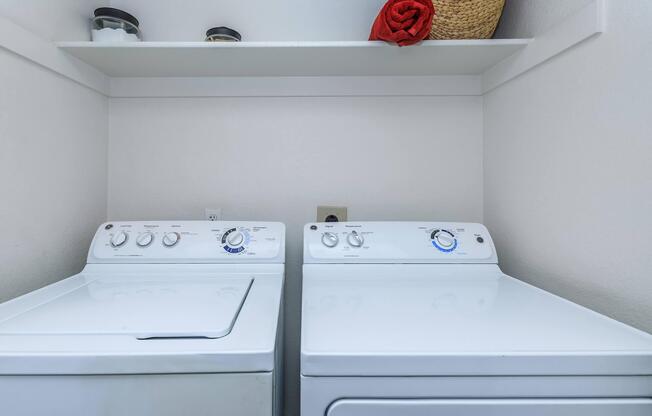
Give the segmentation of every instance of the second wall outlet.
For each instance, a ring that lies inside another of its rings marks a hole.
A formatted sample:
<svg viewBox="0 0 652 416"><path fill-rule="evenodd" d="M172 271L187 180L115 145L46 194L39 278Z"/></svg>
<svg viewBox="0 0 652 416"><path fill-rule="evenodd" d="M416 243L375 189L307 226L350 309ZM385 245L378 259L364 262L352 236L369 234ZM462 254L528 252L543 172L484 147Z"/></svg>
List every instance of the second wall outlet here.
<svg viewBox="0 0 652 416"><path fill-rule="evenodd" d="M218 221L222 220L222 212L221 208L206 208L205 211L205 219L209 221Z"/></svg>
<svg viewBox="0 0 652 416"><path fill-rule="evenodd" d="M316 222L343 222L347 221L347 207L329 206L317 206L317 215Z"/></svg>

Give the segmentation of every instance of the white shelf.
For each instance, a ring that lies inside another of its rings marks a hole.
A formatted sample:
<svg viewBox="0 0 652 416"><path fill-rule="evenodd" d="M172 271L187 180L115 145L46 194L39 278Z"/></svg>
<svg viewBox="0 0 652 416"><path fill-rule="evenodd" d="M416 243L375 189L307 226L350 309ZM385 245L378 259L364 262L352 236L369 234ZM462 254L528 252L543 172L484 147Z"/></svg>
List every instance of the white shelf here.
<svg viewBox="0 0 652 416"><path fill-rule="evenodd" d="M381 42L354 41L348 42L253 42L231 43L181 42L148 42L124 44L105 44L89 42L63 42L56 44L59 48L111 77L283 77L306 76L424 76L453 75L480 75L508 57L523 49L531 42L527 39L508 39L504 40L475 40L425 41L421 45L401 48Z"/></svg>
<svg viewBox="0 0 652 416"><path fill-rule="evenodd" d="M0 47L80 84L110 97L308 96L453 95L482 95L605 30L606 0L592 0L585 7L534 39L443 41L427 41L418 46L400 48L380 42L246 42L234 44L194 42L148 42L133 44L97 44L89 42L51 42L0 16Z"/></svg>

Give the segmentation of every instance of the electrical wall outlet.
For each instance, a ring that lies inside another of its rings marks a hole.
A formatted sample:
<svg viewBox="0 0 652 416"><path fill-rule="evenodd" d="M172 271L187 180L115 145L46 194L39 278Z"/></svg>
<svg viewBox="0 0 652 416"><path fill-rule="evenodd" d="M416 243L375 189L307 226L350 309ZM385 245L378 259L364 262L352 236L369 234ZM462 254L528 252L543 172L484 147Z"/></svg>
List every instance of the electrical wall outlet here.
<svg viewBox="0 0 652 416"><path fill-rule="evenodd" d="M205 219L209 221L218 221L222 220L222 212L221 208L206 208L205 211Z"/></svg>
<svg viewBox="0 0 652 416"><path fill-rule="evenodd" d="M347 221L347 207L325 206L317 206L317 222L343 222Z"/></svg>

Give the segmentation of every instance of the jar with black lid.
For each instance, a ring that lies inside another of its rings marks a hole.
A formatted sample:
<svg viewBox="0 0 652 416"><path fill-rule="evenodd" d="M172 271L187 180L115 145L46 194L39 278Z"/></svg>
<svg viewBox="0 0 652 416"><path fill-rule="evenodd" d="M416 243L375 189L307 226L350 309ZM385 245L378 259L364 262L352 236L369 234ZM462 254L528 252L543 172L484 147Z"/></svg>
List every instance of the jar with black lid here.
<svg viewBox="0 0 652 416"><path fill-rule="evenodd" d="M206 42L237 42L241 41L241 37L240 33L234 30L227 27L221 26L223 27L216 27L209 29L206 33Z"/></svg>
<svg viewBox="0 0 652 416"><path fill-rule="evenodd" d="M139 26L139 21L132 15L122 10L108 7L103 7L95 10L94 15L95 16L92 20L92 40L95 42L137 42L142 40L142 35Z"/></svg>

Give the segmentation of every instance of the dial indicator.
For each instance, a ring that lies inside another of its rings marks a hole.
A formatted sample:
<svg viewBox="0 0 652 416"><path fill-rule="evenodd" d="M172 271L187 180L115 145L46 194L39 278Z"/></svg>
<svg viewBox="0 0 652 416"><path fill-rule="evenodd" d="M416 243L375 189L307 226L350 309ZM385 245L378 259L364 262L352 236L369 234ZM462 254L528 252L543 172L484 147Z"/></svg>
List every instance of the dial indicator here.
<svg viewBox="0 0 652 416"><path fill-rule="evenodd" d="M122 246L126 243L128 239L128 235L126 232L122 231L118 231L118 232L114 234L110 240L110 243L112 247L117 248Z"/></svg>
<svg viewBox="0 0 652 416"><path fill-rule="evenodd" d="M433 246L442 252L447 253L453 252L458 246L458 242L454 235L451 231L447 230L440 229L436 229L432 231L430 236L432 241Z"/></svg>
<svg viewBox="0 0 652 416"><path fill-rule="evenodd" d="M336 233L330 232L326 232L322 234L321 242L327 247L331 248L336 247L339 242L339 238Z"/></svg>
<svg viewBox="0 0 652 416"><path fill-rule="evenodd" d="M361 247L364 243L364 238L361 234L354 230L348 234L347 238L347 242L348 242L350 246L357 248Z"/></svg>
<svg viewBox="0 0 652 416"><path fill-rule="evenodd" d="M144 248L147 247L152 244L153 240L154 240L154 236L152 232L146 232L140 235L139 235L136 241L136 244L140 247Z"/></svg>
<svg viewBox="0 0 652 416"><path fill-rule="evenodd" d="M237 254L245 251L246 247L250 240L249 232L244 229L239 230L235 228L233 228L226 231L222 236L221 243L223 244L223 248L227 253Z"/></svg>
<svg viewBox="0 0 652 416"><path fill-rule="evenodd" d="M180 240L181 236L179 233L175 232L171 232L164 234L164 235L162 239L162 243L165 247L169 247L169 248L173 247L178 244L179 240Z"/></svg>

